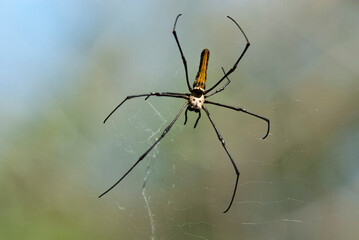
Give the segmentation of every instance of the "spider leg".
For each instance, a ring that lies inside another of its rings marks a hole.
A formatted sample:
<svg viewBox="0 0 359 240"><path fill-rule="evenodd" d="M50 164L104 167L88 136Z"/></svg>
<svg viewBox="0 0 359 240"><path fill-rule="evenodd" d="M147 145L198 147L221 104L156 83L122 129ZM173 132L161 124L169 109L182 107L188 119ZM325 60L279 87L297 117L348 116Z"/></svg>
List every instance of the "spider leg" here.
<svg viewBox="0 0 359 240"><path fill-rule="evenodd" d="M183 96L188 96L191 94L181 93L168 92L164 92L159 94L166 94L166 96L169 95L174 95L178 96L176 95ZM149 97L155 95L155 96L159 96L157 92L151 92L145 99L145 101L148 100Z"/></svg>
<svg viewBox="0 0 359 240"><path fill-rule="evenodd" d="M144 154L140 156L140 157L132 166L119 180L103 193L100 196L99 194L99 198L106 194L107 193L111 190L125 178L137 165L137 164L143 160L146 156L161 140L168 132L174 124L179 117L183 111L186 106L187 108L188 102L186 102L182 107L178 113L172 121L166 128L161 135L152 145Z"/></svg>
<svg viewBox="0 0 359 240"><path fill-rule="evenodd" d="M188 73L187 64L186 60L180 45L175 29L178 19L182 14L179 14L176 18L173 29L172 33L173 33L175 39L179 49L184 66L185 70L186 80L189 91L192 91L192 89L189 83Z"/></svg>
<svg viewBox="0 0 359 240"><path fill-rule="evenodd" d="M201 112L199 109L198 113L198 117L195 123L194 127L195 129L197 125L199 121L199 120L201 117Z"/></svg>
<svg viewBox="0 0 359 240"><path fill-rule="evenodd" d="M206 96L205 97L207 98L216 94L224 90L231 82L229 78L227 77L226 76L227 81L225 85L221 88L210 94ZM221 67L224 74L226 74L226 73L223 67Z"/></svg>
<svg viewBox="0 0 359 240"><path fill-rule="evenodd" d="M218 138L221 143L227 154L230 159L236 174L236 180L234 189L231 200L227 208L223 213L226 213L230 208L234 200L238 184L239 177L240 173L231 155L226 147L225 142L223 138L219 132L215 124L210 115L209 111L203 106L202 108L206 113L213 127L216 132Z"/></svg>
<svg viewBox="0 0 359 240"><path fill-rule="evenodd" d="M263 120L267 122L267 131L265 135L262 139L264 139L268 136L270 129L270 121L269 119L256 114L250 112L244 109L245 108L235 107L231 106L214 102L208 101L206 101L206 103L219 106L222 107L231 109L236 111L245 113L251 115L255 117Z"/></svg>
<svg viewBox="0 0 359 240"><path fill-rule="evenodd" d="M188 119L187 114L188 111L190 110L188 106L185 112L185 120L184 125L186 125ZM201 113L199 110L198 113L199 115L195 123L194 127L195 129L197 125L199 120L201 117Z"/></svg>
<svg viewBox="0 0 359 240"><path fill-rule="evenodd" d="M145 100L146 100L151 96L167 97L178 98L182 98L187 99L188 94L182 93L163 92L160 93L158 92L150 92L152 93L133 95L127 96L119 105L115 107L111 113L107 116L103 122L104 124L112 114L125 102L130 99L140 97L144 97L146 96Z"/></svg>
<svg viewBox="0 0 359 240"><path fill-rule="evenodd" d="M189 109L189 108L188 106L185 112L185 120L184 125L186 125L188 117L187 118L187 113Z"/></svg>
<svg viewBox="0 0 359 240"><path fill-rule="evenodd" d="M233 21L242 33L245 38L247 42L245 47L243 51L233 66L218 82L204 93L207 93L211 91L223 81L228 76L236 69L239 62L242 58L246 52L250 45L250 43L247 37L244 32L241 28L236 21L229 16L227 16L229 19Z"/></svg>

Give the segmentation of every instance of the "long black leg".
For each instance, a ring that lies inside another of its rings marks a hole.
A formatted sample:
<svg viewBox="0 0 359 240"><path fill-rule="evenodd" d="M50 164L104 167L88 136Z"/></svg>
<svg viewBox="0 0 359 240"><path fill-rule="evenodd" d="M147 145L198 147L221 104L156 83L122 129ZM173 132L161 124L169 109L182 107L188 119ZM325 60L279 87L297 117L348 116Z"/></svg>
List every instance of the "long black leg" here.
<svg viewBox="0 0 359 240"><path fill-rule="evenodd" d="M173 30L172 32L174 36L179 49L184 66L185 70L186 80L189 91L192 91L192 89L189 83L188 73L187 64L186 60L180 45L175 29L177 22L178 18L183 14L179 14L176 18L174 25Z"/></svg>
<svg viewBox="0 0 359 240"><path fill-rule="evenodd" d="M205 98L207 98L216 94L224 90L231 82L229 78L227 77L226 76L227 81L225 85L221 88L210 94L205 96ZM224 74L226 74L226 73L223 67L221 67Z"/></svg>
<svg viewBox="0 0 359 240"><path fill-rule="evenodd" d="M187 93L182 93L168 92L163 92L160 94L172 95L187 96L191 95ZM155 94L157 94L157 92L150 92L150 96L149 94L145 99L146 100L151 96L156 95L154 96L159 96Z"/></svg>
<svg viewBox="0 0 359 240"><path fill-rule="evenodd" d="M201 111L198 111L198 115L199 114L194 126L195 129L197 125L199 120L201 117Z"/></svg>
<svg viewBox="0 0 359 240"><path fill-rule="evenodd" d="M188 94L182 93L163 92L162 93L156 92L155 92L150 92L152 93L133 95L127 96L119 105L115 107L111 113L107 116L103 122L104 124L112 114L125 102L130 99L140 97L145 97L146 95L146 100L147 100L149 96L169 97L177 98L181 98L188 99Z"/></svg>
<svg viewBox="0 0 359 240"><path fill-rule="evenodd" d="M244 36L247 42L245 47L242 53L233 66L216 84L205 92L206 93L210 92L211 91L217 86L228 76L236 69L239 62L242 58L250 45L250 42L249 42L247 37L244 32L241 28L236 21L229 16L227 16L229 19L233 21L240 30Z"/></svg>
<svg viewBox="0 0 359 240"><path fill-rule="evenodd" d="M216 132L218 138L230 159L235 171L236 175L236 180L234 189L231 200L227 208L223 213L226 213L230 208L234 200L238 184L239 177L240 173L231 155L226 147L225 142L223 138L219 132L207 109L206 109L204 105L202 108L206 113L210 121Z"/></svg>
<svg viewBox="0 0 359 240"><path fill-rule="evenodd" d="M267 122L267 131L265 135L262 139L264 139L268 136L270 129L270 121L269 119L256 114L250 112L242 108L238 107L231 106L214 102L209 101L205 101L207 105L208 104L211 104L216 105L222 107L228 108L236 111L245 113L253 116L263 120Z"/></svg>
<svg viewBox="0 0 359 240"><path fill-rule="evenodd" d="M178 113L172 121L166 128L161 135L152 145L133 165L118 181L103 193L99 196L99 198L106 194L107 193L111 190L118 184L135 168L137 164L143 160L146 156L160 141L168 132L179 117L185 108L188 104L188 102L186 102L182 107Z"/></svg>

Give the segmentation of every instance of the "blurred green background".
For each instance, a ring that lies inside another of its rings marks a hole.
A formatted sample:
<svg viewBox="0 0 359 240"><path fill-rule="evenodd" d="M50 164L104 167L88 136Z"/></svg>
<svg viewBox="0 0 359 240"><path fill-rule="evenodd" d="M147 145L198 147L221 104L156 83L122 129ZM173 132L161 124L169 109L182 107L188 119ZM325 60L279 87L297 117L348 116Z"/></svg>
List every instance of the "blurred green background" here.
<svg viewBox="0 0 359 240"><path fill-rule="evenodd" d="M14 1L0 2L0 192L0 239L304 239L356 239L359 233L359 107L359 61L359 5L357 1L328 0L306 1L188 1ZM241 172L240 182L234 204L227 214L222 213L229 203L235 180L235 173L206 116L202 114L198 127L192 130L197 115L190 113L188 125L183 126L184 116L180 118L164 139L126 179L107 195L98 200L98 195L115 182L155 140L177 113L184 100L151 97L146 103L143 98L129 101L103 126L102 121L113 108L128 95L153 91L186 92L184 69L172 32L175 17L182 12L176 29L189 67L190 81L194 80L202 48L211 50L207 86L214 84L222 75L221 66L228 71L245 46L244 38L226 15L233 17L243 28L252 44L237 69L231 76L232 84L211 100L242 107L269 118L272 124L271 133L265 141L260 140L266 129L265 123L250 116L214 106L208 108Z"/></svg>

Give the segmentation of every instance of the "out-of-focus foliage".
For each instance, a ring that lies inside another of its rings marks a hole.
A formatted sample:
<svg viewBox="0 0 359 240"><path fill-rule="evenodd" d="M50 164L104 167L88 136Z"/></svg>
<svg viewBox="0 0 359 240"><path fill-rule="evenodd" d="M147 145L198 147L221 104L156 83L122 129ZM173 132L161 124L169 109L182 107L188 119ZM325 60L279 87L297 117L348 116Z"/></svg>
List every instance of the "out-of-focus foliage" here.
<svg viewBox="0 0 359 240"><path fill-rule="evenodd" d="M356 1L276 1L84 1L7 1L0 3L0 122L0 239L353 239L358 236L359 166L359 83L358 78L359 6ZM171 32L174 20L178 13L184 13L177 24L177 32L187 59L191 82L196 74L201 50L206 47L211 51L207 86L214 84L222 75L221 67L228 71L245 46L244 38L226 15L232 16L242 26L252 44L237 69L230 77L232 84L212 100L236 106L240 106L271 119L272 127L270 135L264 142L259 139L265 134L265 123L247 115L212 106L207 106L241 172L240 184L234 204L227 214L222 214L230 199L236 175L205 114L194 131L193 126L197 115L189 113L189 123L183 127L183 115L164 139L132 173L108 195L98 200L98 195L117 180L150 145L177 113L183 100L151 97L147 103L141 99L128 101L104 126L101 121L127 95L155 91L186 92L183 64ZM149 175L144 192L142 186Z"/></svg>

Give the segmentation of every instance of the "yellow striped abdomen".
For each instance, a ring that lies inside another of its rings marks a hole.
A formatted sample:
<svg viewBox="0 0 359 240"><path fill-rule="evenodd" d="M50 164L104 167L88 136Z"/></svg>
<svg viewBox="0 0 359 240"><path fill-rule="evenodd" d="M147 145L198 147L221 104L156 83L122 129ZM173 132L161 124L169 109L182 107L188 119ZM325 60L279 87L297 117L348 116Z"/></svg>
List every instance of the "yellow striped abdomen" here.
<svg viewBox="0 0 359 240"><path fill-rule="evenodd" d="M204 49L201 54L199 69L197 74L196 79L193 85L194 90L195 89L199 89L203 91L205 90L205 84L206 80L208 63L209 57L209 51L208 49Z"/></svg>

